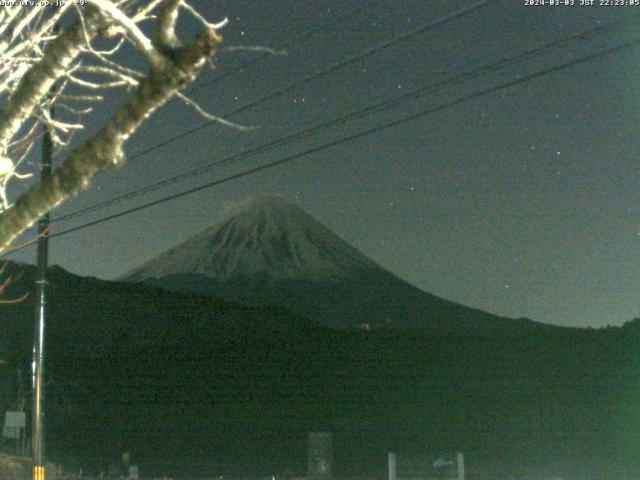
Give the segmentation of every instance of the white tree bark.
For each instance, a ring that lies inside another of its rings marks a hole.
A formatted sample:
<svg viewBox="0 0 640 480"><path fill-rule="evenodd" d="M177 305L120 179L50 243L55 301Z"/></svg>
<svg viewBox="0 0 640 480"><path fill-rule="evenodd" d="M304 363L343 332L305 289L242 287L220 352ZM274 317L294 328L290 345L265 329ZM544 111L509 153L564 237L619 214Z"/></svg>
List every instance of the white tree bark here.
<svg viewBox="0 0 640 480"><path fill-rule="evenodd" d="M95 8L88 10L82 21L56 37L40 60L21 79L0 115L0 148L6 149L9 143L42 102L56 81L67 74L73 63L92 37L111 22L116 24L149 61L151 71L142 79L138 74L103 58L110 74L126 76L129 85L137 83L137 89L111 119L105 123L91 139L70 152L62 164L47 181L34 185L18 198L12 207L0 213L0 251L7 249L14 239L35 223L40 217L83 188L87 188L96 173L124 164L123 144L139 127L144 120L194 78L207 60L214 55L217 46L222 40L215 30L216 25L205 23L203 32L185 47L177 48L174 30L177 14L182 0L168 0L150 2L153 6L162 4L156 25L157 30L154 43L147 39L132 20L140 17L127 17L112 0L88 0Z"/></svg>
<svg viewBox="0 0 640 480"><path fill-rule="evenodd" d="M0 153L6 152L8 144L42 101L57 80L61 78L73 62L82 51L86 41L86 35L91 39L97 32L101 24L99 12L95 10L87 14L86 28L78 22L51 42L45 56L23 75L15 90L9 97L0 115Z"/></svg>

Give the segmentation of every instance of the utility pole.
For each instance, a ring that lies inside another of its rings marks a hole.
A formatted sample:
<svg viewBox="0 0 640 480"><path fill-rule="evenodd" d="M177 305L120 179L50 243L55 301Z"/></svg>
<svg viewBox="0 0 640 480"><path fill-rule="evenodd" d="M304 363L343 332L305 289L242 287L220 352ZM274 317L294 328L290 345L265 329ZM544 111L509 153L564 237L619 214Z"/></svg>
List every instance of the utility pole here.
<svg viewBox="0 0 640 480"><path fill-rule="evenodd" d="M32 461L33 467L32 480L45 480L45 443L44 439L45 429L44 394L44 372L45 358L44 354L45 338L47 279L46 272L48 264L49 222L49 212L38 220L37 231L38 236L37 251L36 302L34 329L33 362L33 396L32 419ZM49 129L45 126L42 146L41 169L41 182L45 182L51 177L52 169L53 143ZM50 106L50 116L54 119L54 107ZM54 31L58 30L57 24Z"/></svg>
<svg viewBox="0 0 640 480"><path fill-rule="evenodd" d="M37 265L36 290L36 307L34 329L33 364L33 397L32 420L32 444L33 480L45 480L44 407L44 358L47 282L46 273L48 262L49 216L47 212L38 222ZM51 176L53 147L51 136L46 129L43 139L41 175L41 181L45 181ZM53 118L53 108L51 108L51 115Z"/></svg>

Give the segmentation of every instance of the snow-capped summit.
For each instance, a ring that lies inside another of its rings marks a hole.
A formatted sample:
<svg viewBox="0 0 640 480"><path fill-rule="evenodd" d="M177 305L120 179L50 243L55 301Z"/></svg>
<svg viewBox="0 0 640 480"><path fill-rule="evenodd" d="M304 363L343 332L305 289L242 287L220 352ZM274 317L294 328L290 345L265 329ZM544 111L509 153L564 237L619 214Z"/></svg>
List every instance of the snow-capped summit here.
<svg viewBox="0 0 640 480"><path fill-rule="evenodd" d="M276 195L268 195L249 200L227 211L227 216L222 221L152 260L124 277L127 281L143 281L153 278L159 279L170 275L189 274L201 275L222 281L259 276L266 280L302 280L314 282L325 281L339 281L380 267L321 224L299 207Z"/></svg>
<svg viewBox="0 0 640 480"><path fill-rule="evenodd" d="M443 299L420 290L370 260L300 208L278 196L264 196L244 202L230 210L222 221L152 260L121 279L125 281L151 284L175 291L212 295L253 305L281 305L300 316L320 322L333 328L370 330L379 328L415 332L480 331L531 328L541 325L527 320L514 320L496 316Z"/></svg>

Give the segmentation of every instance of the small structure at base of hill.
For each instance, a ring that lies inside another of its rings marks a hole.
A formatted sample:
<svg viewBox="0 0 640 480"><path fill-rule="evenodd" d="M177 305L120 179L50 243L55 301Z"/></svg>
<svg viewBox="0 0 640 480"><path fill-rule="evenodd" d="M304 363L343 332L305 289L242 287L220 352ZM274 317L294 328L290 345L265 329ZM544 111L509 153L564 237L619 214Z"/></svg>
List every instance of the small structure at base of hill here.
<svg viewBox="0 0 640 480"><path fill-rule="evenodd" d="M388 453L388 480L465 480L464 456L461 452L451 454L445 454L435 455L431 454L409 455L405 455L393 453Z"/></svg>
<svg viewBox="0 0 640 480"><path fill-rule="evenodd" d="M312 432L308 434L307 451L307 478L317 480L332 480L333 476L333 436L331 432Z"/></svg>

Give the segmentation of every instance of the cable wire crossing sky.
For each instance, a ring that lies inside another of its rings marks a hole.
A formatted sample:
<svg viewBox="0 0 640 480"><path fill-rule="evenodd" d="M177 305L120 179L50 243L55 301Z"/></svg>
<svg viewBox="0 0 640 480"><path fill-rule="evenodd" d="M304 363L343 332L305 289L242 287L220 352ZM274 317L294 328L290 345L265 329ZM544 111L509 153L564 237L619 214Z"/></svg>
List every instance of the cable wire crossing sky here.
<svg viewBox="0 0 640 480"><path fill-rule="evenodd" d="M264 193L282 193L371 259L426 292L499 315L577 327L620 325L640 315L640 294L636 287L640 264L637 141L639 101L635 86L640 84L638 19L640 7L609 8L576 1L537 7L509 1L359 2L273 0L269 9L248 1L192 2L208 18L229 17L222 48L213 65L188 92L204 109L248 128L238 129L203 120L180 102L170 102L129 142L125 168L98 176L94 186L53 212L51 260L74 273L114 279L220 220L229 206ZM33 248L14 253L12 258L33 263ZM119 99L102 107L106 116Z"/></svg>

